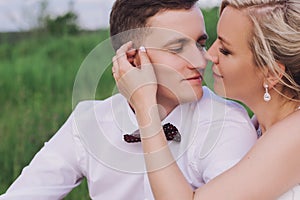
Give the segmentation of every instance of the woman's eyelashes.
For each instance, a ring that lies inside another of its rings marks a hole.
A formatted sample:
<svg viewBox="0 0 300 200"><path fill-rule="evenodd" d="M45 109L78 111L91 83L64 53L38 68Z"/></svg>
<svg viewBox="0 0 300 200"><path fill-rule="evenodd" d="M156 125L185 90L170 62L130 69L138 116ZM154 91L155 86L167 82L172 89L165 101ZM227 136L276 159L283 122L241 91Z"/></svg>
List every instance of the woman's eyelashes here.
<svg viewBox="0 0 300 200"><path fill-rule="evenodd" d="M231 52L225 48L219 48L220 53L221 53L226 56L231 54Z"/></svg>

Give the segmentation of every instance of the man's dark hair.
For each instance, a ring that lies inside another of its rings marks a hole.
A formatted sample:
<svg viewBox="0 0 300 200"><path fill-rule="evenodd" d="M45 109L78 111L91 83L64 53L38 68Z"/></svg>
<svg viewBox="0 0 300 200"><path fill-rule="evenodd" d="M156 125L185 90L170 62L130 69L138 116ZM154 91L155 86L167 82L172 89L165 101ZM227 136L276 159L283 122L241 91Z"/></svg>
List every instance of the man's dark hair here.
<svg viewBox="0 0 300 200"><path fill-rule="evenodd" d="M116 50L123 44L129 41L137 38L137 31L128 31L132 30L146 27L148 19L153 16L160 12L168 10L175 10L184 9L188 10L194 6L198 0L116 0L112 8L110 15L110 36L114 36L112 39L112 44L115 50ZM122 33L121 35L115 36L120 33ZM127 31L129 33L123 33Z"/></svg>

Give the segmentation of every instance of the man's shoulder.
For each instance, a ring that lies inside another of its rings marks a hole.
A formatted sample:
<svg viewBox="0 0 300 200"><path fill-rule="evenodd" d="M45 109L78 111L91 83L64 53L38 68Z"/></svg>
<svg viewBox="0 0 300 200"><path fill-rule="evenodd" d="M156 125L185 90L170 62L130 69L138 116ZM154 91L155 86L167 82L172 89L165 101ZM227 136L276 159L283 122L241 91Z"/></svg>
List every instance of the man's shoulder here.
<svg viewBox="0 0 300 200"><path fill-rule="evenodd" d="M112 96L103 100L85 100L78 103L75 108L73 112L73 113L82 115L89 114L96 114L101 113L101 115L110 113L113 109L114 108L127 101L126 100L121 94L116 94Z"/></svg>
<svg viewBox="0 0 300 200"><path fill-rule="evenodd" d="M124 97L120 94L116 94L102 100L85 100L81 101L77 104L75 108L77 108L75 109L83 107L85 108L89 108L97 106L106 106L110 104L122 101L124 101Z"/></svg>

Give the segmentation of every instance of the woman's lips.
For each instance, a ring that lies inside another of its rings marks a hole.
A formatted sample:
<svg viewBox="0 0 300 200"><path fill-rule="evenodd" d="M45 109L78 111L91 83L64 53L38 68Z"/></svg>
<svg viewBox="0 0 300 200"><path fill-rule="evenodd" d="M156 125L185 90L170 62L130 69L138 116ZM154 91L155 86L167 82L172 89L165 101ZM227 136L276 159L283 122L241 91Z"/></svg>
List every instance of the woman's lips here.
<svg viewBox="0 0 300 200"><path fill-rule="evenodd" d="M225 78L223 76L216 72L214 72L219 70L216 70L216 65L213 65L212 67L213 77L216 78Z"/></svg>
<svg viewBox="0 0 300 200"><path fill-rule="evenodd" d="M216 78L225 78L221 75L217 74L218 73L213 72L213 77Z"/></svg>

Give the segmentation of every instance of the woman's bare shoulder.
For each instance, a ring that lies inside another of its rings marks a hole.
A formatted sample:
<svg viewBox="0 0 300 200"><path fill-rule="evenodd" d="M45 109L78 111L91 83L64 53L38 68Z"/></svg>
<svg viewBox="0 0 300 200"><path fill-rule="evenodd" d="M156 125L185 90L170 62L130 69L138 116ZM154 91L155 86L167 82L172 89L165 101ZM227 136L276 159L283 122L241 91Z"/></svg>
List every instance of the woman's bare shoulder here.
<svg viewBox="0 0 300 200"><path fill-rule="evenodd" d="M291 135L298 136L300 139L300 110L298 110L296 111L285 118L277 123L271 128L269 132L271 133L274 132L279 134L283 132L286 133L286 137L290 136L294 137ZM298 141L299 143L300 141L300 140Z"/></svg>

